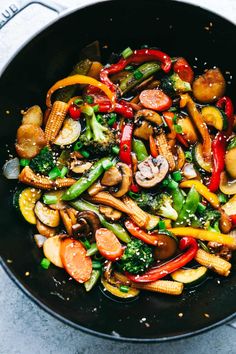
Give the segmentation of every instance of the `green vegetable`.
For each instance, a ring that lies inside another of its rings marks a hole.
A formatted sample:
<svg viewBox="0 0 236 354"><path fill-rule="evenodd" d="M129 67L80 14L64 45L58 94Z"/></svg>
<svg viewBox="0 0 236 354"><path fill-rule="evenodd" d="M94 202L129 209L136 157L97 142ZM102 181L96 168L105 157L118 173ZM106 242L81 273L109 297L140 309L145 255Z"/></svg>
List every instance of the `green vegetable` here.
<svg viewBox="0 0 236 354"><path fill-rule="evenodd" d="M126 48L126 49L122 51L121 55L122 55L124 59L126 59L133 54L133 52L131 48L129 47Z"/></svg>
<svg viewBox="0 0 236 354"><path fill-rule="evenodd" d="M151 231L157 228L158 224L160 220L159 216L155 215L149 214L149 218L148 222L146 226L146 229L149 231Z"/></svg>
<svg viewBox="0 0 236 354"><path fill-rule="evenodd" d="M133 139L132 142L132 149L135 154L136 154L138 161L139 162L140 162L146 159L149 155L148 156L147 150L144 143L140 140L136 139Z"/></svg>
<svg viewBox="0 0 236 354"><path fill-rule="evenodd" d="M123 94L127 92L140 83L151 76L155 73L160 70L160 64L156 62L149 62L143 64L137 68L134 72L130 72L124 79L122 79L119 86ZM140 73L141 74L137 74L137 72ZM142 74L142 76L139 75Z"/></svg>
<svg viewBox="0 0 236 354"><path fill-rule="evenodd" d="M231 138L229 143L227 147L227 150L230 150L236 147L236 136L232 137L234 138Z"/></svg>
<svg viewBox="0 0 236 354"><path fill-rule="evenodd" d="M150 247L140 240L136 239L132 239L128 244L119 262L120 267L124 271L128 271L129 273L136 274L143 272L149 268L153 262L154 260L151 247Z"/></svg>
<svg viewBox="0 0 236 354"><path fill-rule="evenodd" d="M89 158L90 154L89 152L83 149L82 149L79 151L83 157L88 158Z"/></svg>
<svg viewBox="0 0 236 354"><path fill-rule="evenodd" d="M114 166L113 162L109 160L105 160L102 165L105 171L109 170L112 166Z"/></svg>
<svg viewBox="0 0 236 354"><path fill-rule="evenodd" d="M65 177L68 172L68 168L65 166L63 166L60 172L60 177L63 178Z"/></svg>
<svg viewBox="0 0 236 354"><path fill-rule="evenodd" d="M203 241L199 240L198 239L198 243L200 247L201 248L206 252L210 253L210 250L209 249Z"/></svg>
<svg viewBox="0 0 236 354"><path fill-rule="evenodd" d="M213 126L213 127L221 131L227 129L228 123L228 119L224 112L220 109L214 106L206 106L202 108L201 112L203 119L207 125Z"/></svg>
<svg viewBox="0 0 236 354"><path fill-rule="evenodd" d="M97 270L93 269L91 275L90 279L84 283L85 288L87 292L91 290L95 285L100 277L101 273L100 270Z"/></svg>
<svg viewBox="0 0 236 354"><path fill-rule="evenodd" d="M71 85L73 86L68 86L63 88L56 91L55 96L55 100L64 101L62 102L67 102L75 95L76 89L77 89L79 85ZM83 60L82 60L78 63L76 65L72 71L69 76L76 75L76 74L83 75L87 75L87 74L89 71L92 64L92 63L89 59L85 59Z"/></svg>
<svg viewBox="0 0 236 354"><path fill-rule="evenodd" d="M200 196L198 192L196 190L194 186L192 186L192 187L188 193L186 200L181 209L178 217L175 223L175 227L178 226L184 226L188 224L191 224L191 219L192 217L195 213L197 209L198 205L200 201Z"/></svg>
<svg viewBox="0 0 236 354"><path fill-rule="evenodd" d="M174 281L177 281L186 284L191 285L195 284L200 281L204 279L207 273L207 268L203 266L199 266L201 267L190 269L180 269L172 273L171 276Z"/></svg>
<svg viewBox="0 0 236 354"><path fill-rule="evenodd" d="M176 133L182 133L182 127L180 125L176 124L174 124L174 129Z"/></svg>
<svg viewBox="0 0 236 354"><path fill-rule="evenodd" d="M101 269L102 267L102 263L100 261L96 261L94 260L93 259L92 264L93 269Z"/></svg>
<svg viewBox="0 0 236 354"><path fill-rule="evenodd" d="M98 112L100 108L98 104L94 106L93 105L93 110L95 113Z"/></svg>
<svg viewBox="0 0 236 354"><path fill-rule="evenodd" d="M211 229L214 231L216 231L218 227L218 223L221 216L221 213L217 210L211 209L209 206L201 215L200 220L204 228L209 230Z"/></svg>
<svg viewBox="0 0 236 354"><path fill-rule="evenodd" d="M114 126L112 125L116 122L117 118L117 114L113 112L111 114L110 112L110 117L107 122L107 124L110 126Z"/></svg>
<svg viewBox="0 0 236 354"><path fill-rule="evenodd" d="M91 247L91 246L90 242L86 239L85 240L81 241L83 240L80 241L84 246L88 251Z"/></svg>
<svg viewBox="0 0 236 354"><path fill-rule="evenodd" d="M212 171L212 167L211 163L205 161L204 157L203 159L202 149L202 145L199 143L197 143L193 148L193 158L197 165L202 169L210 173Z"/></svg>
<svg viewBox="0 0 236 354"><path fill-rule="evenodd" d="M175 171L174 173L173 171L172 177L175 182L178 182L182 180L182 176L180 171Z"/></svg>
<svg viewBox="0 0 236 354"><path fill-rule="evenodd" d="M191 91L191 87L190 83L186 82L182 80L181 79L177 73L174 73L170 76L164 76L164 77L161 81L161 87L164 92L168 95L172 97L176 95L176 94L183 93Z"/></svg>
<svg viewBox="0 0 236 354"><path fill-rule="evenodd" d="M160 231L166 230L166 226L164 221L162 220L160 220L158 224L158 227Z"/></svg>
<svg viewBox="0 0 236 354"><path fill-rule="evenodd" d="M70 150L68 149L66 149L62 151L57 161L57 164L60 169L61 169L65 166L67 166L67 163L70 157Z"/></svg>
<svg viewBox="0 0 236 354"><path fill-rule="evenodd" d="M219 233L221 232L219 228L219 221L216 221L213 225L209 225L207 229L209 231L211 231Z"/></svg>
<svg viewBox="0 0 236 354"><path fill-rule="evenodd" d="M128 287L130 286L122 285L121 285L119 289L121 292L128 293L130 288Z"/></svg>
<svg viewBox="0 0 236 354"><path fill-rule="evenodd" d="M186 151L185 153L185 157L187 162L192 162L193 157L192 159L192 153L190 151Z"/></svg>
<svg viewBox="0 0 236 354"><path fill-rule="evenodd" d="M225 204L228 200L227 196L226 195L222 193L218 193L218 196L217 194L220 203L223 204Z"/></svg>
<svg viewBox="0 0 236 354"><path fill-rule="evenodd" d="M116 155L118 155L120 150L118 146L113 146L112 148L112 152Z"/></svg>
<svg viewBox="0 0 236 354"><path fill-rule="evenodd" d="M200 214L203 214L205 212L206 208L206 206L201 203L198 203L198 206L196 211Z"/></svg>
<svg viewBox="0 0 236 354"><path fill-rule="evenodd" d="M56 165L49 173L48 175L51 180L53 180L59 177L61 177L61 171Z"/></svg>
<svg viewBox="0 0 236 354"><path fill-rule="evenodd" d="M176 211L179 215L179 213L182 208L184 202L184 198L183 194L178 185L179 184L170 178L172 177L169 177L168 180L168 191L170 194L172 198L173 202L173 207Z"/></svg>
<svg viewBox="0 0 236 354"><path fill-rule="evenodd" d="M83 143L81 141L77 141L74 146L73 149L74 151L78 151L83 147Z"/></svg>
<svg viewBox="0 0 236 354"><path fill-rule="evenodd" d="M46 258L43 258L40 264L42 268L47 269L49 268L51 262Z"/></svg>
<svg viewBox="0 0 236 354"><path fill-rule="evenodd" d="M86 255L89 256L95 255L98 251L98 249L96 243L94 243L90 245L90 247L87 252Z"/></svg>
<svg viewBox="0 0 236 354"><path fill-rule="evenodd" d="M48 175L50 171L54 168L55 164L54 163L52 151L46 147L42 149L38 155L31 160L29 165L32 170L36 173L45 174L43 175Z"/></svg>
<svg viewBox="0 0 236 354"><path fill-rule="evenodd" d="M44 194L43 199L44 204L56 204L58 202L58 198L56 196Z"/></svg>
<svg viewBox="0 0 236 354"><path fill-rule="evenodd" d="M85 96L84 100L85 98L85 100L88 104L92 104L94 101L93 97L88 95L86 96Z"/></svg>
<svg viewBox="0 0 236 354"><path fill-rule="evenodd" d="M101 155L102 154L109 153L114 145L116 145L116 137L114 131L104 124L100 124L97 120L93 109L92 112L88 111L85 115L86 123L86 128L84 132L80 137L80 140L83 145L89 149L90 149L93 154L97 154Z"/></svg>
<svg viewBox="0 0 236 354"><path fill-rule="evenodd" d="M90 203L80 199L70 203L72 207L73 207L77 210L82 211L87 210L95 212L98 216L103 227L104 227L110 230L122 241L126 243L130 242L130 237L127 232L120 224L116 223L111 223L106 220L103 215L99 213L99 211L98 207Z"/></svg>
<svg viewBox="0 0 236 354"><path fill-rule="evenodd" d="M78 197L94 183L101 175L104 171L103 164L106 161L110 161L110 159L108 158L102 158L94 164L90 170L88 172L86 176L84 175L76 182L63 194L62 199L67 201L72 200Z"/></svg>
<svg viewBox="0 0 236 354"><path fill-rule="evenodd" d="M20 166L24 167L29 165L30 164L30 160L28 159L20 159Z"/></svg>

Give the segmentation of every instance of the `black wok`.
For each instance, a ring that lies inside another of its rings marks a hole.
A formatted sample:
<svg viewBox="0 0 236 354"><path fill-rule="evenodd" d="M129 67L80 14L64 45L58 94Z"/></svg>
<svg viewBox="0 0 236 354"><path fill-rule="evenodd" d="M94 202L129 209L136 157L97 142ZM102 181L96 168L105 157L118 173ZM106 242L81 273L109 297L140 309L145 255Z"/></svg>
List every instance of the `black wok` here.
<svg viewBox="0 0 236 354"><path fill-rule="evenodd" d="M130 0L128 1L110 1L89 6L69 13L49 26L27 43L7 66L0 79L0 107L1 127L0 131L1 165L8 156L6 143L12 152L17 127L20 121L20 110L34 104L38 104L44 107L45 94L48 88L59 78L68 73L77 60L80 49L95 39L99 40L103 49L104 61L108 58L112 50L119 50L130 46L134 48L144 43L159 47L171 55L180 55L186 57L190 63L195 63L199 72L207 67L218 66L225 72L230 72L233 77L226 93L236 100L235 84L236 68L232 48L236 48L236 27L226 20L203 9L182 3L165 0ZM105 296L98 287L88 294L76 282L68 280L68 275L63 271L52 266L46 271L39 266L42 255L32 240L33 229L13 210L11 192L15 184L1 177L0 184L1 197L0 202L1 215L0 220L1 239L0 246L3 267L11 277L26 294L47 311L63 321L89 333L109 338L136 341L164 341L196 334L232 319L236 311L235 293L236 289L236 264L234 263L231 277L218 281L217 277L212 277L198 288L185 291L182 297L171 297L159 294L142 293L137 300L130 302L115 302ZM29 276L24 275L29 271Z"/></svg>

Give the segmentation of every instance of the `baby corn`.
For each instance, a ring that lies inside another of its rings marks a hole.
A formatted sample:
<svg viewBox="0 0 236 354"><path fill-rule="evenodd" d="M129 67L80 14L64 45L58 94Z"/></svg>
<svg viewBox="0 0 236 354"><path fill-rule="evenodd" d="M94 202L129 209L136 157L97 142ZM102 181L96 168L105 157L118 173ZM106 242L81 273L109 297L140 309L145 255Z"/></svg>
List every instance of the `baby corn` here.
<svg viewBox="0 0 236 354"><path fill-rule="evenodd" d="M160 133L162 134L157 135L156 139L157 141L158 148L160 155L164 156L168 162L169 164L169 170L172 171L175 169L175 162L174 157L167 142L166 137L164 133Z"/></svg>
<svg viewBox="0 0 236 354"><path fill-rule="evenodd" d="M48 144L53 143L57 136L59 132L67 113L69 107L67 103L60 101L55 101L52 107L52 109L47 121L45 129L45 137Z"/></svg>
<svg viewBox="0 0 236 354"><path fill-rule="evenodd" d="M19 176L19 181L21 182L40 189L49 190L53 189L60 188L68 187L72 185L76 182L76 180L72 178L58 178L55 180L51 180L47 177L42 176L34 173L32 169L28 166L26 166L21 172Z"/></svg>
<svg viewBox="0 0 236 354"><path fill-rule="evenodd" d="M204 251L205 250L199 249L195 257L195 260L200 264L223 276L227 276L230 274L230 270L232 265L227 261L219 257Z"/></svg>
<svg viewBox="0 0 236 354"><path fill-rule="evenodd" d="M149 283L144 284L140 283L132 283L132 287L133 285L135 288L154 292L158 292L167 294L172 295L180 295L182 292L184 287L183 283L167 280L157 280L157 281Z"/></svg>

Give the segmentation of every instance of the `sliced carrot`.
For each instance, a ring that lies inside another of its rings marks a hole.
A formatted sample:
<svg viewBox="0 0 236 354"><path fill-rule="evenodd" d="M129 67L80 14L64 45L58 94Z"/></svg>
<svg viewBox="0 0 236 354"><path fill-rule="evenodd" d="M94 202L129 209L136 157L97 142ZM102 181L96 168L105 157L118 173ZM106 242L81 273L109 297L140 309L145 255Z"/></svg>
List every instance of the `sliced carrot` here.
<svg viewBox="0 0 236 354"><path fill-rule="evenodd" d="M126 220L125 222L125 226L132 236L133 236L137 238L150 245L156 246L158 242L159 239L157 234L153 233L148 233L143 230L137 226L134 222L130 220Z"/></svg>
<svg viewBox="0 0 236 354"><path fill-rule="evenodd" d="M156 158L158 156L158 152L157 145L155 141L155 140L152 135L149 135L149 140L150 152L152 156L152 157Z"/></svg>
<svg viewBox="0 0 236 354"><path fill-rule="evenodd" d="M114 261L118 259L122 256L123 252L123 249L121 244L118 239L114 234L113 232L105 228L101 228L96 231L95 237L97 245L97 247L101 255L105 258L109 260Z"/></svg>
<svg viewBox="0 0 236 354"><path fill-rule="evenodd" d="M162 111L167 110L171 107L172 103L172 99L168 96L162 91L158 89L153 89L151 90L143 90L140 95L139 98L141 103L145 108L152 109L158 111Z"/></svg>
<svg viewBox="0 0 236 354"><path fill-rule="evenodd" d="M183 137L180 133L176 133L174 129L174 122L173 124L174 113L172 112L170 112L166 111L168 112L163 112L163 116L167 125L171 132L169 136L169 138L174 139L176 137L177 140L186 147L190 146L189 145L187 141L184 136Z"/></svg>
<svg viewBox="0 0 236 354"><path fill-rule="evenodd" d="M63 240L62 239L60 252L62 263L68 274L78 282L83 283L90 279L92 271L92 262L90 257L86 256L86 250L83 246L79 241L67 238Z"/></svg>

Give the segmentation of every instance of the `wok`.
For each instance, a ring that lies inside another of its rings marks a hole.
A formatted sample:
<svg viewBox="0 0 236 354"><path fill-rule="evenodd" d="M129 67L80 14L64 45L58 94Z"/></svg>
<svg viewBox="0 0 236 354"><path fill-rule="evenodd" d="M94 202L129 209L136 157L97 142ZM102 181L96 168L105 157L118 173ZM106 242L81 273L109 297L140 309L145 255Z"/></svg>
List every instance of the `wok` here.
<svg viewBox="0 0 236 354"><path fill-rule="evenodd" d="M68 12L45 28L20 49L6 67L0 78L0 107L1 127L0 132L1 166L8 157L8 149L14 153L14 143L17 127L20 121L20 110L34 104L44 105L46 91L56 81L68 73L76 62L80 51L86 44L98 39L103 47L103 56L105 62L113 50L118 51L129 46L135 48L144 43L158 47L171 55L186 57L190 63L195 63L199 72L207 67L218 66L225 72L230 72L233 78L226 92L235 100L235 87L236 68L232 48L236 48L236 27L225 19L198 7L168 0L145 0L121 1L102 2ZM236 311L235 293L236 289L236 265L234 261L231 277L219 280L215 277L211 277L198 288L186 290L181 297L172 297L165 295L143 292L138 299L130 302L114 301L104 295L99 287L87 294L78 283L68 280L68 275L63 271L52 266L46 271L39 266L42 256L31 237L34 231L12 207L12 191L16 183L8 181L1 176L0 185L1 193L0 204L1 215L0 220L1 238L0 247L3 268L15 282L27 295L44 309L56 317L73 326L88 333L108 338L133 341L154 342L186 337L214 327L233 318ZM60 7L46 0L45 5L59 12ZM21 9L14 5L8 19Z"/></svg>

